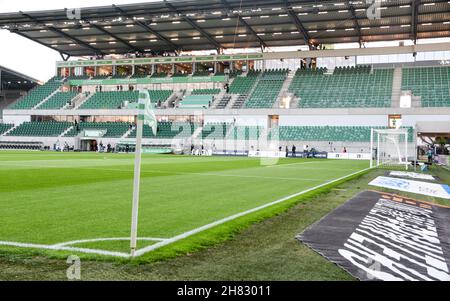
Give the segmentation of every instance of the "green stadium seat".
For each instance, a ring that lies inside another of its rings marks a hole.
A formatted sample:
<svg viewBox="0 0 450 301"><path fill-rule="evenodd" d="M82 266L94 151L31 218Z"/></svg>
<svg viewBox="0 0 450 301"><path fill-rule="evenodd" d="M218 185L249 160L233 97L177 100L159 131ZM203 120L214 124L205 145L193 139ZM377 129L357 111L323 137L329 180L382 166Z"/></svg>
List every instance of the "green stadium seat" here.
<svg viewBox="0 0 450 301"><path fill-rule="evenodd" d="M391 107L392 101L393 69L376 69L371 72L370 66L358 66L356 67L344 67L336 68L332 75L326 74L327 69L299 69L296 74L289 88L289 92L294 93L299 99L299 107L304 108L364 108Z"/></svg>
<svg viewBox="0 0 450 301"><path fill-rule="evenodd" d="M0 123L0 135L2 135L12 128L15 125L11 124L8 124Z"/></svg>
<svg viewBox="0 0 450 301"><path fill-rule="evenodd" d="M144 125L143 132L143 137L145 138L168 139L172 139L176 137L179 138L187 138L193 135L195 131L199 126L197 123L192 123L170 122L158 122L157 131L156 137L153 133L152 129L148 125ZM129 134L128 138L136 138L136 128Z"/></svg>
<svg viewBox="0 0 450 301"><path fill-rule="evenodd" d="M25 96L21 98L16 102L9 106L9 109L16 110L29 110L33 108L58 89L62 86L62 82L59 81L52 78L45 85L39 86L32 90Z"/></svg>
<svg viewBox="0 0 450 301"><path fill-rule="evenodd" d="M68 122L59 122L52 121L48 122L25 122L7 134L7 136L36 137L58 137L73 125L72 123Z"/></svg>
<svg viewBox="0 0 450 301"><path fill-rule="evenodd" d="M411 91L416 96L421 96L422 107L450 107L450 67L423 67L419 68L416 67L412 68L403 68L402 73L402 91Z"/></svg>
<svg viewBox="0 0 450 301"><path fill-rule="evenodd" d="M130 128L130 124L122 122L96 122L98 123L90 122L81 122L76 125L69 131L63 137L74 137L81 133L84 130L90 129L93 130L106 130L106 134L102 137L109 138L120 138L125 135Z"/></svg>
<svg viewBox="0 0 450 301"><path fill-rule="evenodd" d="M45 102L38 107L37 109L44 110L56 109L60 109L62 108L74 98L77 96L77 92L59 92L55 94Z"/></svg>

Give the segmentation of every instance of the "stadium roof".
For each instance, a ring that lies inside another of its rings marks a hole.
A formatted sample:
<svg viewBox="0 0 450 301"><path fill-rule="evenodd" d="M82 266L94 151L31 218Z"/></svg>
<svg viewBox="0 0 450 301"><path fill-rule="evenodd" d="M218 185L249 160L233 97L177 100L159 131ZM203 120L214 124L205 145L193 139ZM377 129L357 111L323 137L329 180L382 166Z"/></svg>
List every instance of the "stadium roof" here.
<svg viewBox="0 0 450 301"><path fill-rule="evenodd" d="M400 40L411 40L446 37L450 37L450 3L446 0L383 0L379 9L363 0L354 1L268 0L179 0L85 8L78 10L56 10L0 14L0 27L11 31L67 55L76 56L90 55L121 54L133 52L157 52L181 50L202 50L232 48L250 48L343 43Z"/></svg>
<svg viewBox="0 0 450 301"><path fill-rule="evenodd" d="M5 67L0 66L0 90L28 90L34 87L39 82L35 79Z"/></svg>

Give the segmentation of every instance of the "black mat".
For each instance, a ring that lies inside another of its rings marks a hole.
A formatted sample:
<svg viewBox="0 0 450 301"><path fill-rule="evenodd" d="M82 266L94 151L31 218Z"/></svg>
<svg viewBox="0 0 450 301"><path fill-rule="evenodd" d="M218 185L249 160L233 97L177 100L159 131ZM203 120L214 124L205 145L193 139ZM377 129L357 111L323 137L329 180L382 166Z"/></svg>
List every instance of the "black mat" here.
<svg viewBox="0 0 450 301"><path fill-rule="evenodd" d="M335 263L360 280L450 280L450 208L431 204L390 194L372 191L366 191L357 195L310 227L297 237L301 241L332 262Z"/></svg>

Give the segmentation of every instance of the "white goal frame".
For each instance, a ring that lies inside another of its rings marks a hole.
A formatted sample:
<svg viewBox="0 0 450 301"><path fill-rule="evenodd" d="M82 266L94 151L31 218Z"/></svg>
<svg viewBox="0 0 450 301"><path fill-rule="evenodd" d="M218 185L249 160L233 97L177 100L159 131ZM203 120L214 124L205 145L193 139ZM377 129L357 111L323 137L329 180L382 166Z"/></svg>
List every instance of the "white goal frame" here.
<svg viewBox="0 0 450 301"><path fill-rule="evenodd" d="M371 128L370 152L371 152L370 168L383 166L386 163L382 161L382 158L381 143L383 139L392 141L392 145L397 156L396 161L392 162L392 165L400 166L404 165L406 170L408 170L409 163L408 158L408 144L414 141L408 141L408 129L404 128L394 129L381 129ZM400 141L400 139L395 140L394 137L403 137L403 141ZM376 158L374 153L375 145L376 143Z"/></svg>

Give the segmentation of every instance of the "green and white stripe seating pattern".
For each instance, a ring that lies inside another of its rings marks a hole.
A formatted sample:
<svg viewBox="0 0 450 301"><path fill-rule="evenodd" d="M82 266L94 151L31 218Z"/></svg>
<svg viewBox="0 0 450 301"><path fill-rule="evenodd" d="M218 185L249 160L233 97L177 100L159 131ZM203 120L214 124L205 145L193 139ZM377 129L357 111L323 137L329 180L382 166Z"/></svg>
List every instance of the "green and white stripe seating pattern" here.
<svg viewBox="0 0 450 301"><path fill-rule="evenodd" d="M178 108L183 109L200 109L209 108L211 104L213 101L213 96L211 95L191 95L186 97L185 97L179 105Z"/></svg>
<svg viewBox="0 0 450 301"><path fill-rule="evenodd" d="M414 67L416 68L403 68L402 73L402 91L412 91L413 95L417 96L421 96L422 107L450 107L450 67L426 67L420 68Z"/></svg>
<svg viewBox="0 0 450 301"><path fill-rule="evenodd" d="M193 134L199 125L196 123L191 123L185 122L187 123L177 122L158 122L157 128L157 132L156 137L153 133L152 129L148 125L144 125L143 130L143 137L146 138L164 139L183 138L187 138L193 135ZM134 129L127 138L136 138L136 129Z"/></svg>
<svg viewBox="0 0 450 301"><path fill-rule="evenodd" d="M354 126L283 126L272 129L269 135L272 139L276 139L282 141L335 141L358 142L370 142L371 132L371 128L380 129L386 129L386 127L355 126ZM408 126L409 141L413 141L413 129Z"/></svg>
<svg viewBox="0 0 450 301"><path fill-rule="evenodd" d="M232 125L228 123L209 123L205 125L204 125L202 129L201 136L202 139L218 139L222 140L226 137L229 130L231 129Z"/></svg>
<svg viewBox="0 0 450 301"><path fill-rule="evenodd" d="M76 125L68 132L63 137L74 137L83 132L83 130L106 130L106 134L102 137L109 138L119 138L125 135L125 133L130 129L130 123L118 122L79 122L78 125L78 131Z"/></svg>
<svg viewBox="0 0 450 301"><path fill-rule="evenodd" d="M255 84L258 79L259 73L261 72L254 71L250 71L245 77L241 76L237 76L234 80L230 87L229 92L229 93L234 94L249 94L252 88Z"/></svg>
<svg viewBox="0 0 450 301"><path fill-rule="evenodd" d="M84 103L78 109L118 109L124 101L137 102L139 94L139 91L110 91L106 92L97 92Z"/></svg>
<svg viewBox="0 0 450 301"><path fill-rule="evenodd" d="M260 138L262 131L263 133L264 128L260 126L235 126L231 132L228 136L227 139L240 140L257 140Z"/></svg>
<svg viewBox="0 0 450 301"><path fill-rule="evenodd" d="M222 91L219 89L195 89L192 91L192 95L216 95L220 93Z"/></svg>
<svg viewBox="0 0 450 301"><path fill-rule="evenodd" d="M68 122L59 122L51 121L49 122L25 122L7 134L6 136L16 136L27 137L25 136L34 137L56 137L61 135L65 131L73 125L72 123Z"/></svg>
<svg viewBox="0 0 450 301"><path fill-rule="evenodd" d="M4 134L6 132L11 129L14 125L12 124L8 124L0 123L0 135Z"/></svg>
<svg viewBox="0 0 450 301"><path fill-rule="evenodd" d="M62 83L53 79L51 79L45 84L36 88L31 91L25 96L21 98L10 106L9 109L20 110L29 110L33 108L54 92L61 87Z"/></svg>
<svg viewBox="0 0 450 301"><path fill-rule="evenodd" d="M51 97L37 108L41 110L60 109L62 108L75 97L77 96L77 92L58 92Z"/></svg>
<svg viewBox="0 0 450 301"><path fill-rule="evenodd" d="M263 73L254 91L245 104L245 108L272 108L277 99L285 80L287 76L288 70L273 70L271 71L267 71Z"/></svg>
<svg viewBox="0 0 450 301"><path fill-rule="evenodd" d="M299 107L304 108L348 108L365 107L369 108L380 107L391 107L392 101L393 69L375 69L371 74L367 68L344 68L332 75L326 75L324 69L317 70L303 69L298 70L289 88L289 92L293 93L300 98L299 103Z"/></svg>

